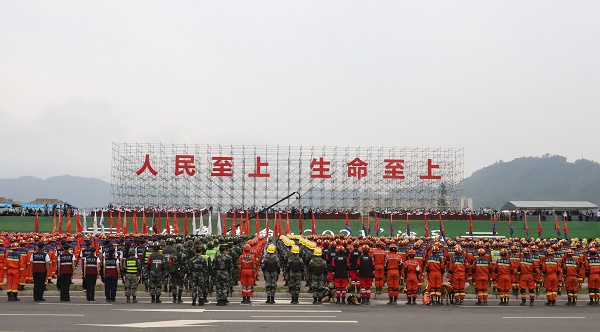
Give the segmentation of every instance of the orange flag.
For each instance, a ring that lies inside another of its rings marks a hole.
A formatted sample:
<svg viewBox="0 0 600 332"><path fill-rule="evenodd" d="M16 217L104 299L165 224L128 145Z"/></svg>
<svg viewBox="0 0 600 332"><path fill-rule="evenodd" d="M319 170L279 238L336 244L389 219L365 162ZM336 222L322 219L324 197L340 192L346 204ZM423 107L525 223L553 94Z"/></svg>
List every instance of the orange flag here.
<svg viewBox="0 0 600 332"><path fill-rule="evenodd" d="M184 235L188 235L189 232L188 223L187 211L184 215Z"/></svg>
<svg viewBox="0 0 600 332"><path fill-rule="evenodd" d="M132 222L133 226L134 234L139 234L139 230L138 225L136 211L134 211Z"/></svg>
<svg viewBox="0 0 600 332"><path fill-rule="evenodd" d="M53 222L52 233L56 232L56 210L54 210L53 213Z"/></svg>
<svg viewBox="0 0 600 332"><path fill-rule="evenodd" d="M77 233L81 233L82 231L82 226L81 222L80 215L78 212L76 215L76 231Z"/></svg>
<svg viewBox="0 0 600 332"><path fill-rule="evenodd" d="M148 233L147 220L145 215L145 211L143 211L143 226L142 224L143 233L146 234Z"/></svg>
<svg viewBox="0 0 600 332"><path fill-rule="evenodd" d="M175 234L179 234L178 222L177 217L176 210L173 215L173 220L174 230Z"/></svg>
<svg viewBox="0 0 600 332"><path fill-rule="evenodd" d="M119 211L117 220L116 231L117 233L121 233L121 212Z"/></svg>
<svg viewBox="0 0 600 332"><path fill-rule="evenodd" d="M168 211L167 211L165 224L166 230L167 235L170 235L171 234L170 225L168 214Z"/></svg>
<svg viewBox="0 0 600 332"><path fill-rule="evenodd" d="M234 211L233 214L232 227L231 234L233 235L237 235L237 229L236 231L237 226L236 215L236 211Z"/></svg>
<svg viewBox="0 0 600 332"><path fill-rule="evenodd" d="M286 216L286 228L285 235L290 234L290 224L289 213L287 213Z"/></svg>
<svg viewBox="0 0 600 332"><path fill-rule="evenodd" d="M66 233L69 234L71 233L72 226L71 223L70 210L68 210L67 218L67 222Z"/></svg>
<svg viewBox="0 0 600 332"><path fill-rule="evenodd" d="M39 222L38 213L36 209L35 223L34 226L34 232L37 233L39 232Z"/></svg>

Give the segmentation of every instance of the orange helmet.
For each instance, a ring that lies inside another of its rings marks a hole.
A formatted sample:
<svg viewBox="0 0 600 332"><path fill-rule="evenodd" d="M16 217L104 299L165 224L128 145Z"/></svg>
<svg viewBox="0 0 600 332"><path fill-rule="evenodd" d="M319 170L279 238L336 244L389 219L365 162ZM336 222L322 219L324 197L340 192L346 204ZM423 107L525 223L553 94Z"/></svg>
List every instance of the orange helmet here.
<svg viewBox="0 0 600 332"><path fill-rule="evenodd" d="M247 244L244 244L243 250L246 251L250 251L251 249L251 248L250 244L246 243Z"/></svg>
<svg viewBox="0 0 600 332"><path fill-rule="evenodd" d="M572 249L568 249L566 252L566 253L568 256L572 256L574 255L574 251Z"/></svg>
<svg viewBox="0 0 600 332"><path fill-rule="evenodd" d="M437 253L439 252L439 248L437 246L433 246L432 249L432 253Z"/></svg>
<svg viewBox="0 0 600 332"><path fill-rule="evenodd" d="M396 252L398 248L396 244L392 243L389 247L389 250L392 252Z"/></svg>
<svg viewBox="0 0 600 332"><path fill-rule="evenodd" d="M369 251L370 249L369 245L366 244L362 246L362 250L365 251Z"/></svg>
<svg viewBox="0 0 600 332"><path fill-rule="evenodd" d="M336 251L341 252L345 251L344 250L344 247L342 245L338 245L336 248Z"/></svg>
<svg viewBox="0 0 600 332"><path fill-rule="evenodd" d="M546 253L548 256L552 256L556 253L555 252L554 250L550 248L550 250L549 248Z"/></svg>
<svg viewBox="0 0 600 332"><path fill-rule="evenodd" d="M508 256L508 250L506 248L502 248L500 251L500 255L504 257L507 256Z"/></svg>
<svg viewBox="0 0 600 332"><path fill-rule="evenodd" d="M485 253L485 249L481 248L477 250L477 254L480 256L481 256L485 255L486 251Z"/></svg>
<svg viewBox="0 0 600 332"><path fill-rule="evenodd" d="M411 249L408 251L408 256L410 256L414 257L416 254L415 250Z"/></svg>
<svg viewBox="0 0 600 332"><path fill-rule="evenodd" d="M590 255L595 256L597 253L597 249L594 247L593 247L588 250L588 251Z"/></svg>
<svg viewBox="0 0 600 332"><path fill-rule="evenodd" d="M455 254L462 254L463 252L462 247L459 245L458 244L455 248Z"/></svg>
<svg viewBox="0 0 600 332"><path fill-rule="evenodd" d="M524 248L522 251L523 255L529 255L530 253L530 249L528 248Z"/></svg>

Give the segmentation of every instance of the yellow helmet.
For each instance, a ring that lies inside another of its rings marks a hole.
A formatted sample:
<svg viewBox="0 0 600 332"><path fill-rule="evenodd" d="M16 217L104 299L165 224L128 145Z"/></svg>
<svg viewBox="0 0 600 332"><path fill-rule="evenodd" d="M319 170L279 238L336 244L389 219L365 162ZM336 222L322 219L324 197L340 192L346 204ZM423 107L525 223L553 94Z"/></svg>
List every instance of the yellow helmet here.
<svg viewBox="0 0 600 332"><path fill-rule="evenodd" d="M299 254L300 250L298 246L294 245L295 246L292 246L291 252L294 254Z"/></svg>
<svg viewBox="0 0 600 332"><path fill-rule="evenodd" d="M275 246L271 244L271 246L270 244L267 248L267 252L273 254L271 253L275 253L276 249L276 247Z"/></svg>
<svg viewBox="0 0 600 332"><path fill-rule="evenodd" d="M322 250L321 248L318 248L314 249L314 256L322 256Z"/></svg>
<svg viewBox="0 0 600 332"><path fill-rule="evenodd" d="M314 242L308 242L307 245L308 243L308 248L313 249L313 251L316 247L316 243Z"/></svg>

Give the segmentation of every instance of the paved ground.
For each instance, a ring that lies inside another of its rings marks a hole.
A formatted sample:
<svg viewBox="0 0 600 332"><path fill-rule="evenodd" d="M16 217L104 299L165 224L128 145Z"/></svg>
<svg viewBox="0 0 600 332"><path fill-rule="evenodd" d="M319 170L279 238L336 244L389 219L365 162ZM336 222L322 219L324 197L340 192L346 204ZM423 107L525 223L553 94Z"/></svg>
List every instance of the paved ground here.
<svg viewBox="0 0 600 332"><path fill-rule="evenodd" d="M166 303L152 305L146 292L139 292L140 304L124 304L123 294L119 291L116 304L106 304L101 301L94 303L86 303L83 291L72 292L72 303L60 303L57 292L46 292L46 303L34 303L28 291L21 294L22 301L16 303L0 302L1 331L131 331L140 329L156 331L168 330L185 331L191 330L214 331L254 331L262 329L276 329L280 331L305 331L309 329L335 331L395 331L399 330L428 331L438 330L453 331L470 331L482 329L489 331L546 331L571 330L594 331L600 323L600 307L589 307L582 301L578 307L565 307L563 297L556 307L545 307L541 298L533 307L521 307L513 298L510 307L497 307L497 300L490 300L490 305L486 307L475 306L473 297L468 299L465 306L408 306L401 304L394 306L386 305L386 299L372 300L372 306L358 306L327 304L313 306L307 294L301 298L301 305L291 305L285 294L276 297L277 304L264 305L264 296L260 293L252 305L239 305L240 297L236 295L227 307L218 307L213 303L200 307L192 307L188 296L184 304ZM102 291L96 297L102 299Z"/></svg>

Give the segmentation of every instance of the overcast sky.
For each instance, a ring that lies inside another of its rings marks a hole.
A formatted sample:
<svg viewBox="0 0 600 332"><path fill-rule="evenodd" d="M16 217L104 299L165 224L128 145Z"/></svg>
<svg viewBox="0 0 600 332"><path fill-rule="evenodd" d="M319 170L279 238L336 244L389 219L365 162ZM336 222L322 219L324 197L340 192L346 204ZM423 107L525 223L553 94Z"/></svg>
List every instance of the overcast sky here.
<svg viewBox="0 0 600 332"><path fill-rule="evenodd" d="M444 147L465 148L465 176L497 161L548 153L563 155L570 161L583 158L600 161L599 137L600 101L600 1L445 1L195 1L0 1L0 114L2 149L0 179L29 175L43 178L67 174L110 180L112 142L256 144L260 145Z"/></svg>

